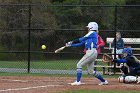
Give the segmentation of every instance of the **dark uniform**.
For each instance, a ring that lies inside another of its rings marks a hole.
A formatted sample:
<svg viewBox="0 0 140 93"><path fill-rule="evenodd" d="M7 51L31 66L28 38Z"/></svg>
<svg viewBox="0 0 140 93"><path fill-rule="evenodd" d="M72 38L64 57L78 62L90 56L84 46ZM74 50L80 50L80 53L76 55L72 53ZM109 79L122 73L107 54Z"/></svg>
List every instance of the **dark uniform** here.
<svg viewBox="0 0 140 93"><path fill-rule="evenodd" d="M140 76L140 63L138 59L134 56L132 54L132 49L131 48L127 48L123 50L123 53L127 53L127 56L126 57L121 59L117 59L113 60L114 62L121 63L126 63L128 67L124 66L121 67L121 69L126 76L128 75L135 76Z"/></svg>
<svg viewBox="0 0 140 93"><path fill-rule="evenodd" d="M136 57L134 56L129 56L131 57L126 57L126 61L128 61L126 63L128 67L128 69L126 66L122 66L121 70L123 71L125 75L128 75L137 76L135 75L140 76L140 63ZM129 73L128 71L129 68Z"/></svg>

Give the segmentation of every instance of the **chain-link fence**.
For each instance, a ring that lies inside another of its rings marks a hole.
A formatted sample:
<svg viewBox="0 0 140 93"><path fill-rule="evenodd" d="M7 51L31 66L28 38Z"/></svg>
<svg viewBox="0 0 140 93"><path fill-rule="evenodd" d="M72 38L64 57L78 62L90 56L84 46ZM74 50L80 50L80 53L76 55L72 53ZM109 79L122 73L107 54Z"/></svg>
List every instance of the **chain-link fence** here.
<svg viewBox="0 0 140 93"><path fill-rule="evenodd" d="M80 59L83 55L83 47L75 48L67 48L63 51L57 54L54 53L55 49L65 45L65 43L72 40L80 37L86 35L85 27L88 23L92 21L96 21L99 25L100 36L102 37L105 42L106 42L107 37L115 37L117 31L121 32L123 38L139 38L140 28L139 23L140 25L140 20L139 13L140 5L134 6L110 6L104 5L106 6L94 5L41 5L15 4L17 5L11 4L13 5L0 5L0 33L1 31L0 38L0 72L16 72L47 73L56 74L63 73L72 73L71 71L76 68L76 64ZM99 57L100 59L103 53L111 53L111 51L107 49L102 48ZM140 44L129 44L129 46L139 48ZM42 44L44 44L48 47L44 50L42 50L41 47ZM139 54L138 50L133 52L136 54ZM105 47L109 47L108 43L106 43ZM69 71L64 70L70 70Z"/></svg>

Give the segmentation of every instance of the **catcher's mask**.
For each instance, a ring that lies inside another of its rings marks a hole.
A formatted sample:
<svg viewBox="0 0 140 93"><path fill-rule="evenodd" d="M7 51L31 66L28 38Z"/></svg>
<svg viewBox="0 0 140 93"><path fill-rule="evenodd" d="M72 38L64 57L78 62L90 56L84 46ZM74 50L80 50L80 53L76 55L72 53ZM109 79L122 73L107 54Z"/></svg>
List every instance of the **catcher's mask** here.
<svg viewBox="0 0 140 93"><path fill-rule="evenodd" d="M131 56L132 54L132 48L127 48L123 49L122 53L127 53L127 56Z"/></svg>

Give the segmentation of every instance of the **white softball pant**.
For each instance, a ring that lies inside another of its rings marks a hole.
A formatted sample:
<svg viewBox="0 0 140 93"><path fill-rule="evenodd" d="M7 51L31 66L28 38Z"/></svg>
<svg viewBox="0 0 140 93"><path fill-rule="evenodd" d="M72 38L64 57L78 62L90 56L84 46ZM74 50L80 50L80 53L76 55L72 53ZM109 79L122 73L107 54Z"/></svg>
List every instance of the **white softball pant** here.
<svg viewBox="0 0 140 93"><path fill-rule="evenodd" d="M77 64L77 68L82 68L82 66L87 65L88 72L91 74L92 74L94 70L93 71L94 67L94 63L97 57L97 50L94 48L90 50L86 50L86 53L82 58Z"/></svg>

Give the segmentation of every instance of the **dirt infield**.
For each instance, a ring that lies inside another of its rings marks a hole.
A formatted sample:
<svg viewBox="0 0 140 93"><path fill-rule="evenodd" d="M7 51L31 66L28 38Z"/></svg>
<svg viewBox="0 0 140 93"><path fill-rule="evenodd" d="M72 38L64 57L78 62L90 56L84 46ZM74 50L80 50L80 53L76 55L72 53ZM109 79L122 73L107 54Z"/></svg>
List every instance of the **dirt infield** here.
<svg viewBox="0 0 140 93"><path fill-rule="evenodd" d="M61 92L67 90L74 90L87 89L110 90L130 90L140 91L140 84L128 84L120 83L116 80L118 79L111 78L107 78L108 82L109 80L109 85L100 86L98 85L99 81L95 78L82 78L82 82L86 84L84 84L79 86L72 86L67 83L71 83L72 82L76 79L72 77L57 77L39 76L1 76L0 79L0 93L33 93L56 93Z"/></svg>

